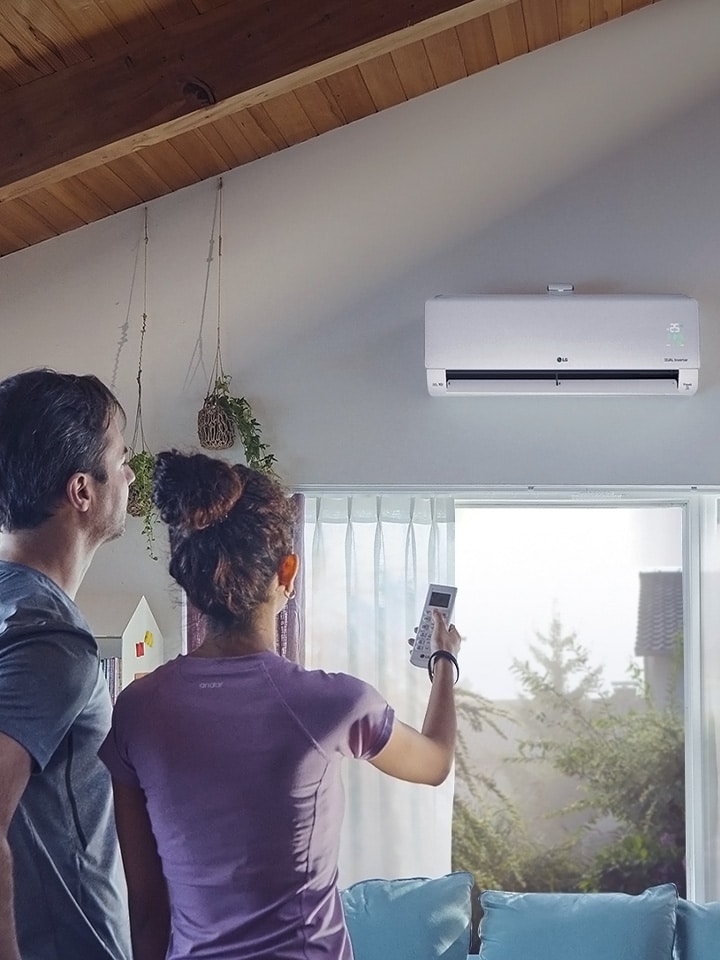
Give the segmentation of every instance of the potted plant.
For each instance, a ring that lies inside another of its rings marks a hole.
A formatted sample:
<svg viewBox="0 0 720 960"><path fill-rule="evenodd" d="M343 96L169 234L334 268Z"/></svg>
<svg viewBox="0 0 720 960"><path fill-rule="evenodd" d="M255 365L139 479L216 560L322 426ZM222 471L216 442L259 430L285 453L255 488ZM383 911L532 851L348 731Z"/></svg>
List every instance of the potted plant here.
<svg viewBox="0 0 720 960"><path fill-rule="evenodd" d="M198 436L202 446L211 449L226 449L232 446L238 436L243 446L246 462L249 467L274 476L276 459L262 439L261 426L246 398L234 396L230 391L231 376L222 372L221 361L218 359L218 368L215 372L214 385L206 396L202 407L198 414Z"/></svg>
<svg viewBox="0 0 720 960"><path fill-rule="evenodd" d="M217 194L217 333L215 359L211 370L208 390L197 418L198 437L202 447L209 449L227 449L233 446L238 435L242 444L248 467L273 475L276 459L261 439L261 428L246 397L235 397L230 391L231 376L224 372L221 350L222 237L222 179L219 179Z"/></svg>
<svg viewBox="0 0 720 960"><path fill-rule="evenodd" d="M155 465L155 456L149 451L143 448L131 456L128 462L135 475L135 479L130 488L128 497L127 512L132 516L144 519L142 530L147 542L148 551L153 559L158 559L153 553L155 513L152 496L153 473Z"/></svg>

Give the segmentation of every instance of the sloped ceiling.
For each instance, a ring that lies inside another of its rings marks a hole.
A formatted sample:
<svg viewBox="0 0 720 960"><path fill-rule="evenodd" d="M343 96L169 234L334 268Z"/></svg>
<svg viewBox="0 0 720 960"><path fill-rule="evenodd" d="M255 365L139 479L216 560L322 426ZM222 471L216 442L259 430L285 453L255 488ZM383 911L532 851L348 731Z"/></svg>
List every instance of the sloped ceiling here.
<svg viewBox="0 0 720 960"><path fill-rule="evenodd" d="M611 20L661 0L481 0L460 4L455 0L285 0L27 0L5 0L0 6L0 89L3 95L0 133L0 255L11 253L252 161Z"/></svg>

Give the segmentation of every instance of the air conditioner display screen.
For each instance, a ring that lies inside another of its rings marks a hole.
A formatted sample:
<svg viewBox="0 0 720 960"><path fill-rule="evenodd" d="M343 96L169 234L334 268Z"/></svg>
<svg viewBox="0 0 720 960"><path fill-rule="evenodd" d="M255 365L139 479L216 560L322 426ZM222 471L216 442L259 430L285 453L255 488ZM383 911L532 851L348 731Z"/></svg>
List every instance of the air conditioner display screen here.
<svg viewBox="0 0 720 960"><path fill-rule="evenodd" d="M674 322L669 324L667 331L667 346L684 347L685 345L685 337L682 323Z"/></svg>

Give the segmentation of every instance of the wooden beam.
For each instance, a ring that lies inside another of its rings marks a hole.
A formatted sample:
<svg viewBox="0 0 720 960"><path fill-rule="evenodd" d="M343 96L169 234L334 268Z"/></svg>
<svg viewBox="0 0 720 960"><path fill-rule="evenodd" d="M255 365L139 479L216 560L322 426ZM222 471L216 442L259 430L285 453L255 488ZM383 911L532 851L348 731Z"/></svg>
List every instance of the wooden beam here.
<svg viewBox="0 0 720 960"><path fill-rule="evenodd" d="M18 197L225 116L384 53L505 6L512 0L294 0L232 0L224 5L131 45L121 57L83 63L4 93L0 122L0 201Z"/></svg>

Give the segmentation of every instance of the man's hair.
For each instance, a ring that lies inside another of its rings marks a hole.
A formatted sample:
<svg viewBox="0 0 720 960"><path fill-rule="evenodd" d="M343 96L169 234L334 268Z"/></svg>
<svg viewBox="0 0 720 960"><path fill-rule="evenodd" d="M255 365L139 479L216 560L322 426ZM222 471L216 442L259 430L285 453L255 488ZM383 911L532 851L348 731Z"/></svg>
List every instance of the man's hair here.
<svg viewBox="0 0 720 960"><path fill-rule="evenodd" d="M19 373L0 382L0 529L9 532L37 527L52 515L64 493L68 481L75 473L88 473L101 483L108 480L103 464L107 429L116 413L124 419L122 408L113 393L96 376L65 374L42 368Z"/></svg>

